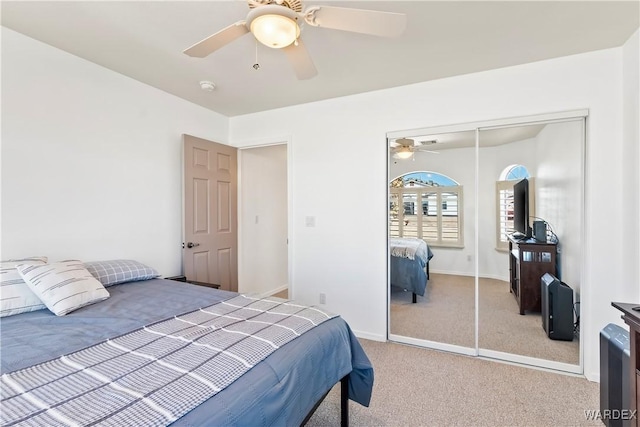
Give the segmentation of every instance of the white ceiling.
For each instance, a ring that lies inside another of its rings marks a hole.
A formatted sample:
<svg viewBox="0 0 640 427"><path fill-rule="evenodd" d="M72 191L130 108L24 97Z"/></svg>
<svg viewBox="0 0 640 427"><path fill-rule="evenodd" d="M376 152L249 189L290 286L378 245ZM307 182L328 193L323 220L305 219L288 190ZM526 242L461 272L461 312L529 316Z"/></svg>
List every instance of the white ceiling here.
<svg viewBox="0 0 640 427"><path fill-rule="evenodd" d="M419 82L613 47L621 46L639 26L640 1L528 1L485 2L481 1L306 1L303 6L326 5L407 13L408 21L406 32L399 38L390 39L307 26L303 28L301 36L318 70L318 75L311 80L297 80L283 52L259 45L257 54L260 69L256 71L252 66L256 61L256 43L250 33L203 59L189 57L182 53L184 49L232 23L244 19L249 9L244 0L222 1L8 1L2 0L2 25L120 73L230 117L233 116ZM210 80L217 85L213 92L201 91L200 80Z"/></svg>

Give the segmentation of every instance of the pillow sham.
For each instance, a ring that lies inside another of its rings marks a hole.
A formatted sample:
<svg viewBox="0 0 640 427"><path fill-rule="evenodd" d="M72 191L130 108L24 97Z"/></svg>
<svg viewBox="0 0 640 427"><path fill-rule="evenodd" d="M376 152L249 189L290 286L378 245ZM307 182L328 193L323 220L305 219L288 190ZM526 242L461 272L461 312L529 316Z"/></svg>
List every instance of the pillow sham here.
<svg viewBox="0 0 640 427"><path fill-rule="evenodd" d="M81 261L71 260L42 265L22 264L17 266L18 271L31 290L42 300L49 310L58 316L65 315L80 308L106 299L110 296L108 292L100 282L94 278Z"/></svg>
<svg viewBox="0 0 640 427"><path fill-rule="evenodd" d="M106 287L127 282L139 281L153 279L161 275L154 269L134 260L118 259L120 260L97 261L83 263L90 273Z"/></svg>
<svg viewBox="0 0 640 427"><path fill-rule="evenodd" d="M46 309L40 298L33 293L20 275L16 267L19 264L23 264L42 265L47 263L47 257L30 257L28 258L0 261L0 317L4 317L37 310Z"/></svg>

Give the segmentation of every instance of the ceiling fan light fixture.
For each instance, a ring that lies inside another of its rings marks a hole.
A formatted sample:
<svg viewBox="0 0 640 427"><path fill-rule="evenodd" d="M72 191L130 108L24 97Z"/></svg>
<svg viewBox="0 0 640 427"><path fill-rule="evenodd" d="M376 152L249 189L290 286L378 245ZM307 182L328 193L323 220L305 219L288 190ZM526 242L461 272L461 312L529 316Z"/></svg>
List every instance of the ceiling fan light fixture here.
<svg viewBox="0 0 640 427"><path fill-rule="evenodd" d="M300 28L297 23L297 16L295 12L283 6L271 5L257 7L250 12L247 21L247 25L258 41L267 46L273 48L283 48L289 46L297 40L300 34Z"/></svg>
<svg viewBox="0 0 640 427"><path fill-rule="evenodd" d="M413 151L408 147L401 147L399 150L394 153L393 157L399 159L408 159L413 155Z"/></svg>

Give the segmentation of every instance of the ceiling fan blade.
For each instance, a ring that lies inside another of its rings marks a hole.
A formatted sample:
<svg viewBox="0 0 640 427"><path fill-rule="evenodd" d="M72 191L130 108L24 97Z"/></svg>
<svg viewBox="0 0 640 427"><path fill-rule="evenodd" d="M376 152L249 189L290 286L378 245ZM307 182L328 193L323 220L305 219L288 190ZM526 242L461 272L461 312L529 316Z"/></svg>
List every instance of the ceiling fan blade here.
<svg viewBox="0 0 640 427"><path fill-rule="evenodd" d="M406 25L406 14L389 12L327 6L318 6L312 15L310 24L321 27L386 37L396 37L404 32Z"/></svg>
<svg viewBox="0 0 640 427"><path fill-rule="evenodd" d="M222 47L249 32L249 31L245 24L245 21L239 21L227 27L186 49L183 53L193 57L198 57L202 58L207 56Z"/></svg>
<svg viewBox="0 0 640 427"><path fill-rule="evenodd" d="M302 80L309 79L317 75L317 70L309 54L309 53L301 39L298 39L298 45L292 44L282 49L284 51L293 67L298 79Z"/></svg>

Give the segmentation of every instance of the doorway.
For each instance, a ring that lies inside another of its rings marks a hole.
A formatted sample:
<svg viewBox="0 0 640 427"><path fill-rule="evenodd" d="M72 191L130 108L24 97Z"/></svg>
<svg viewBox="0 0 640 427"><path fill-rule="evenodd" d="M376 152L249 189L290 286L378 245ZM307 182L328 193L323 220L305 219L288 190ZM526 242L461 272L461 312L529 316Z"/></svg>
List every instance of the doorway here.
<svg viewBox="0 0 640 427"><path fill-rule="evenodd" d="M239 216L240 226L239 233L240 253L238 290L242 293L258 294L262 296L274 295L290 297L288 278L288 170L287 144L272 145L239 149Z"/></svg>

